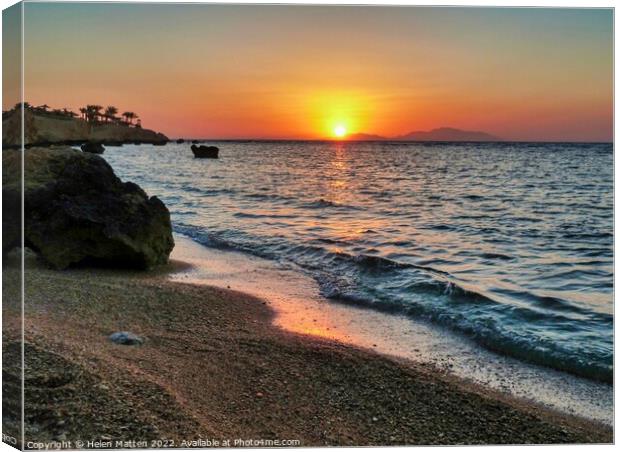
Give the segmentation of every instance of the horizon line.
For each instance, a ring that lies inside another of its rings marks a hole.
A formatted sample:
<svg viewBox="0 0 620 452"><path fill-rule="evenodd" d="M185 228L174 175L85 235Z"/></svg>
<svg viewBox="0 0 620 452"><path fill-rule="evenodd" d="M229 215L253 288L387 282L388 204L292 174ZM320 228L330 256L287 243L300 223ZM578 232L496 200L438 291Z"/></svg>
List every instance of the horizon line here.
<svg viewBox="0 0 620 452"><path fill-rule="evenodd" d="M342 143L497 143L502 143L506 144L515 143L532 143L585 144L614 144L613 140L609 141L603 140L599 141L593 140L580 141L562 140L409 140L387 139L365 140L343 139L319 138L191 138L177 137L175 138L170 138L168 142L172 142L182 138L185 142L198 141L231 142L296 142L319 142Z"/></svg>

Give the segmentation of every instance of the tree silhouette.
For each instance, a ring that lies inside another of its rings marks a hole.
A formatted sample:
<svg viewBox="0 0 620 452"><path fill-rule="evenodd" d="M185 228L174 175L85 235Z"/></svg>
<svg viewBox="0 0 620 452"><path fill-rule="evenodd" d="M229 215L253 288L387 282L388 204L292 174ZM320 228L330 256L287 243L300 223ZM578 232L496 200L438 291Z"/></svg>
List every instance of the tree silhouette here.
<svg viewBox="0 0 620 452"><path fill-rule="evenodd" d="M113 120L115 119L115 115L118 113L118 109L116 107L112 106L108 106L105 111L105 114L104 112L107 121Z"/></svg>
<svg viewBox="0 0 620 452"><path fill-rule="evenodd" d="M95 114L95 121L98 121L102 116L101 110L104 108L100 105L93 105L93 109Z"/></svg>
<svg viewBox="0 0 620 452"><path fill-rule="evenodd" d="M87 105L85 114L86 116L86 120L89 122L97 122L98 119L100 115L100 112L102 108L102 106L96 105Z"/></svg>
<svg viewBox="0 0 620 452"><path fill-rule="evenodd" d="M124 114L121 115L126 118L126 122L131 125L132 123L133 125L133 119L137 117L137 115L133 112L128 112L130 111L122 113Z"/></svg>
<svg viewBox="0 0 620 452"><path fill-rule="evenodd" d="M27 102L18 102L14 107L15 110L19 110L23 107L24 109L28 109L32 108L30 104Z"/></svg>
<svg viewBox="0 0 620 452"><path fill-rule="evenodd" d="M86 108L86 118L88 122L97 122L101 115L101 111L103 107L99 105L87 105Z"/></svg>

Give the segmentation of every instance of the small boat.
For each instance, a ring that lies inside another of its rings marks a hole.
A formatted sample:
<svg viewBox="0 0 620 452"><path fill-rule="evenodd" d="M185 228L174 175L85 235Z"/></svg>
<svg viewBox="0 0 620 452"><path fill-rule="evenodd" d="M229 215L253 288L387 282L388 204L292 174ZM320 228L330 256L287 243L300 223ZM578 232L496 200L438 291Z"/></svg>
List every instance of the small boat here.
<svg viewBox="0 0 620 452"><path fill-rule="evenodd" d="M217 159L219 154L219 149L215 146L209 146L199 145L201 146L192 145L191 148L195 158L206 158Z"/></svg>

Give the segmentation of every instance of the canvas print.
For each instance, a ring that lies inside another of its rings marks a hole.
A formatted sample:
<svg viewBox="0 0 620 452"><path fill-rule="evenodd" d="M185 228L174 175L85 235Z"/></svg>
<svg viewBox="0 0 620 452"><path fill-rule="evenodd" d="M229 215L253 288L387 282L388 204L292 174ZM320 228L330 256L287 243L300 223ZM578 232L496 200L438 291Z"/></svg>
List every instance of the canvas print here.
<svg viewBox="0 0 620 452"><path fill-rule="evenodd" d="M2 422L3 442L18 449L113 449L613 443L613 8L537 8L37 2L23 1L3 10L2 219Z"/></svg>

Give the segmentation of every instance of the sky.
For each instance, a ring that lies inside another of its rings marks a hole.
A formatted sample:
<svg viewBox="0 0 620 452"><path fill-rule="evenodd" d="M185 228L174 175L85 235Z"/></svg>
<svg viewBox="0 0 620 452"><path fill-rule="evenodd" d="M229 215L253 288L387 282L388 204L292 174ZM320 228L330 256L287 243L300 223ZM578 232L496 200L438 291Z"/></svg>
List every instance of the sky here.
<svg viewBox="0 0 620 452"><path fill-rule="evenodd" d="M434 7L274 6L206 5L26 3L24 9L24 99L30 103L77 109L87 104L112 105L138 113L144 126L175 137L228 138L290 138L317 139L334 137L334 130L391 136L442 127L484 131L508 140L577 141L612 141L613 132L613 14L611 9L444 8ZM3 109L15 104L15 99L5 95Z"/></svg>

